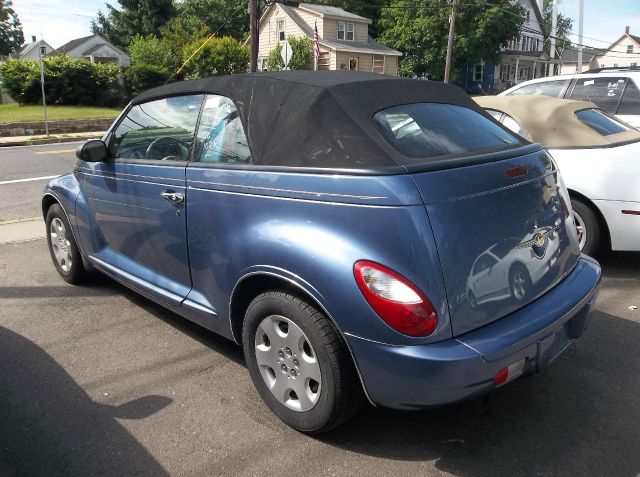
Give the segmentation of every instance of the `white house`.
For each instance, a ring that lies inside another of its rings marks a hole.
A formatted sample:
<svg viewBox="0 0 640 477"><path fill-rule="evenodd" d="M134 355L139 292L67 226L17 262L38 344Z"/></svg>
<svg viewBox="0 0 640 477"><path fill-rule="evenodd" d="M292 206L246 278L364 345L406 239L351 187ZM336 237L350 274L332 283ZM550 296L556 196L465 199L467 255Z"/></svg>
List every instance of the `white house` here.
<svg viewBox="0 0 640 477"><path fill-rule="evenodd" d="M539 3L532 0L518 0L519 4L526 9L526 17L520 36L511 40L501 48L501 58L499 64L495 65L494 84L494 89L503 90L521 82L540 77L545 76L549 60L549 56L543 51L546 33Z"/></svg>
<svg viewBox="0 0 640 477"><path fill-rule="evenodd" d="M265 69L268 55L278 44L282 43L290 36L306 36L313 39L315 25L318 31L320 55L317 69L324 70L357 70L394 75L398 75L398 60L402 53L374 41L368 34L368 26L372 23L370 19L351 13L337 7L304 3L300 3L298 7L288 6L272 2L265 11L259 20L259 43L258 66L260 70Z"/></svg>
<svg viewBox="0 0 640 477"><path fill-rule="evenodd" d="M11 56L17 59L39 59L40 55L40 50L42 47L42 56L52 53L54 50L46 41L42 40L37 41L35 36L32 36L32 42L24 45L13 54Z"/></svg>
<svg viewBox="0 0 640 477"><path fill-rule="evenodd" d="M595 61L595 67L631 67L640 65L640 36L630 34L630 27L626 25L624 33L619 39L614 42L601 54L596 56Z"/></svg>
<svg viewBox="0 0 640 477"><path fill-rule="evenodd" d="M117 47L107 40L98 35L94 34L89 36L72 40L57 49L53 54L62 54L66 56L86 59L93 63L114 63L122 67L130 66L130 57L124 51Z"/></svg>

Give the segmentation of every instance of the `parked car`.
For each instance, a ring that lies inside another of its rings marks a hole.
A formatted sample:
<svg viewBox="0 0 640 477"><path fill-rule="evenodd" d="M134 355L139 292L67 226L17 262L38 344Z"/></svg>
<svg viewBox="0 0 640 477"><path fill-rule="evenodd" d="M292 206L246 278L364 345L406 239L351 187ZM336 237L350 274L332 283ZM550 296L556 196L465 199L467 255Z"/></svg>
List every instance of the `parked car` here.
<svg viewBox="0 0 640 477"><path fill-rule="evenodd" d="M487 97L475 98L477 102L498 120L515 132L533 141L543 144L558 164L570 194L581 250L590 255L596 254L606 243L614 250L640 251L640 162L640 132L604 111L592 103L537 96Z"/></svg>
<svg viewBox="0 0 640 477"><path fill-rule="evenodd" d="M521 83L499 94L501 96L542 95L574 100L580 100L593 102L600 108L617 116L622 120L636 128L640 128L640 70L625 70L605 69L601 71L569 75L562 75L540 78Z"/></svg>
<svg viewBox="0 0 640 477"><path fill-rule="evenodd" d="M101 141L88 141L78 152L79 161L72 173L49 182L42 203L53 264L69 283L80 283L93 268L185 317L242 345L249 373L261 398L285 423L301 431L317 433L332 429L354 413L366 397L374 405L411 409L446 404L486 393L524 374L541 370L586 329L601 280L599 263L581 254L569 208L557 206L570 200L550 157L539 145L530 144L496 122L458 88L444 84L352 72L287 72L241 75L175 83L143 93L129 104ZM520 300L496 300L479 310L468 305L465 281L478 255L507 237L523 237L524 263L556 258Z"/></svg>

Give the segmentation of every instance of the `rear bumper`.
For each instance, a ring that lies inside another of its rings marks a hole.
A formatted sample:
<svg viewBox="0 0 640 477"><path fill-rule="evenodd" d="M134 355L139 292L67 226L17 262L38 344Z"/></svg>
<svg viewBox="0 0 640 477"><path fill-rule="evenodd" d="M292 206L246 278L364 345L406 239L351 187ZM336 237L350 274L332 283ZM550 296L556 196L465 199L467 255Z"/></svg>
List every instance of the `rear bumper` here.
<svg viewBox="0 0 640 477"><path fill-rule="evenodd" d="M601 268L595 260L583 255L573 270L565 279L544 295L521 309L493 323L453 339L427 345L397 346L375 342L349 335L347 339L355 357L367 393L375 404L398 409L409 409L444 405L486 393L497 387L493 380L498 371L524 359L525 364L523 373L541 371L573 341L581 336L588 326L601 281Z"/></svg>

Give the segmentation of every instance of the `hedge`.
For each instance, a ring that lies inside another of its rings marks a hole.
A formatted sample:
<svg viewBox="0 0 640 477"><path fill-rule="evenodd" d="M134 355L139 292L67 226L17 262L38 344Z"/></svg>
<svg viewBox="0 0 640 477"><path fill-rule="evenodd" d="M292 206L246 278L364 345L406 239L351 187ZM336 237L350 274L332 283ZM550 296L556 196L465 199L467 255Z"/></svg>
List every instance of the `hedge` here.
<svg viewBox="0 0 640 477"><path fill-rule="evenodd" d="M72 58L60 55L45 57L43 63L46 99L49 104L107 106L113 106L125 103L127 99L121 84L119 67L113 64L94 64L82 59ZM38 60L9 60L0 66L0 79L7 92L20 104L37 104L41 102L40 68Z"/></svg>

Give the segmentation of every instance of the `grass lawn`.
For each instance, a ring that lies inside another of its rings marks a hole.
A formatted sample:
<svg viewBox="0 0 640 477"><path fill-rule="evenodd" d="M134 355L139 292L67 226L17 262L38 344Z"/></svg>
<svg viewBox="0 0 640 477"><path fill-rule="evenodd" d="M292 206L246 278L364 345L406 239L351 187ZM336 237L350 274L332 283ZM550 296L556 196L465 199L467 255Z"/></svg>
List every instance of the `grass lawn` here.
<svg viewBox="0 0 640 477"><path fill-rule="evenodd" d="M48 119L52 121L59 120L84 119L110 118L114 118L120 113L121 109L108 108L84 106L67 106L53 105L47 107ZM0 104L0 123L31 121L44 121L44 114L43 107L39 105L19 105L15 104Z"/></svg>

